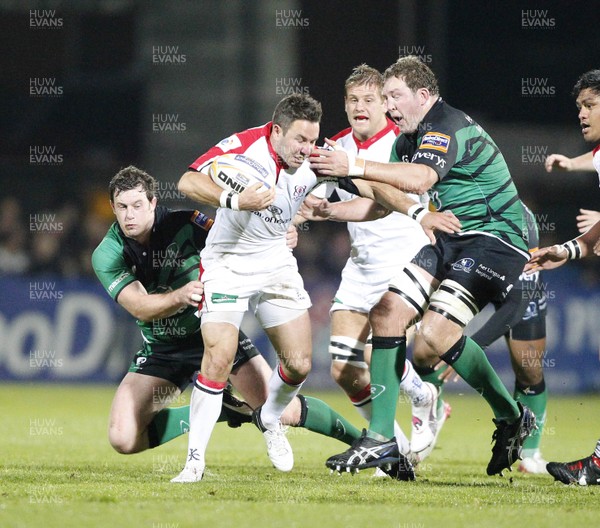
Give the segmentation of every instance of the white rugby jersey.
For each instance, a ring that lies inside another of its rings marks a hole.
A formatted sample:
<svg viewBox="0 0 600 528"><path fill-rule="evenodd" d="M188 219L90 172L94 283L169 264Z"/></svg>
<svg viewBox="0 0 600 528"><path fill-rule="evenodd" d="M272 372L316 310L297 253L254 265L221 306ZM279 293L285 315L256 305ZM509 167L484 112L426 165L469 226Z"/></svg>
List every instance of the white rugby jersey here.
<svg viewBox="0 0 600 528"><path fill-rule="evenodd" d="M260 127L256 127L233 135L223 140L200 157L189 168L206 174L213 159L225 153L239 153L253 158L276 176L276 198L272 205L262 211L235 211L225 208L218 208L216 217L201 254L202 261L208 265L214 259L241 273L276 270L283 264L295 263L295 258L287 247L285 238L286 232L307 193L315 186L317 179L307 160L297 169L288 168L274 151L269 140L273 124L270 122Z"/></svg>
<svg viewBox="0 0 600 528"><path fill-rule="evenodd" d="M364 269L374 269L408 262L422 246L430 242L418 222L401 213L394 212L383 218L366 222L347 222L351 245L351 253L350 257L356 265ZM401 130L388 118L387 126L381 131L366 141L361 142L353 136L351 128L345 129L332 138L336 142L345 149L355 153L359 157L367 160L379 162L388 162L393 144ZM429 199L426 194L421 197L415 194L407 195L427 208ZM342 200L349 200L357 196L337 188L336 192Z"/></svg>
<svg viewBox="0 0 600 528"><path fill-rule="evenodd" d="M593 151L593 163L594 167L598 173L599 179L600 181L600 145L597 145Z"/></svg>

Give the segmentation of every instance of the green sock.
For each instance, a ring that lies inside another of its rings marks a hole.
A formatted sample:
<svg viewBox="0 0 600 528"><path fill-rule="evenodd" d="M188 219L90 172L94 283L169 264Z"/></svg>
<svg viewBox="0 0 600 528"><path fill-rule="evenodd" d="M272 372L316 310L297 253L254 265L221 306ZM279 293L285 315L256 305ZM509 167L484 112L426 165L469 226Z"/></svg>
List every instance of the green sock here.
<svg viewBox="0 0 600 528"><path fill-rule="evenodd" d="M303 408L303 417L299 426L314 432L320 434L337 439L349 445L356 439L360 437L361 432L353 425L324 402L318 399L306 396L299 396L302 402Z"/></svg>
<svg viewBox="0 0 600 528"><path fill-rule="evenodd" d="M162 409L157 414L148 426L149 448L154 448L182 435L189 431L189 405L187 406L173 407ZM227 421L227 417L224 411L222 410L217 422Z"/></svg>
<svg viewBox="0 0 600 528"><path fill-rule="evenodd" d="M523 457L533 456L539 449L544 424L546 417L547 393L544 380L537 385L531 386L522 386L518 383L515 384L514 399L518 401L530 408L536 417L536 423L538 427L528 436L523 445Z"/></svg>
<svg viewBox="0 0 600 528"><path fill-rule="evenodd" d="M148 438L149 448L157 447L186 433L190 430L190 405L185 405L181 407L168 407L158 412L148 426ZM222 409L217 422L227 422L227 416Z"/></svg>
<svg viewBox="0 0 600 528"><path fill-rule="evenodd" d="M451 349L442 356L443 360L452 365L458 374L473 388L482 395L491 407L496 419L512 422L520 417L520 412L516 403L492 367L482 349L471 338L463 336Z"/></svg>
<svg viewBox="0 0 600 528"><path fill-rule="evenodd" d="M166 408L159 411L151 422L148 427L149 447L153 448L163 444L189 431L189 406L176 407Z"/></svg>
<svg viewBox="0 0 600 528"><path fill-rule="evenodd" d="M406 337L382 337L372 336L372 354L370 367L372 403L372 414L369 429L369 436L377 437L382 436L387 439L394 438L394 425L400 382L403 374L406 355Z"/></svg>

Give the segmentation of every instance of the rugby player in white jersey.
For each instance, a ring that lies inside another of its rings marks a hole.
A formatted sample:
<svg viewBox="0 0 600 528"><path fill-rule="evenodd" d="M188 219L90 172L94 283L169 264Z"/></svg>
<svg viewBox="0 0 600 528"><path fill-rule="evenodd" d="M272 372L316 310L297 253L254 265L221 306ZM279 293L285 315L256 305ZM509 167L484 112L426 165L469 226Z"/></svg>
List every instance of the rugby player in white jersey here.
<svg viewBox="0 0 600 528"><path fill-rule="evenodd" d="M255 421L264 434L270 459L275 467L284 472L293 468L293 454L280 421L283 410L299 391L311 368L311 327L308 312L311 303L298 270L295 258L286 245L286 232L307 193L315 186L317 179L307 160L319 136L321 105L307 94L291 94L277 104L271 122L230 136L198 158L180 179L179 189L192 199L219 208L204 249L201 253L201 280L204 285L204 296L201 306L201 326L205 350L200 372L191 397L189 442L186 465L174 482L193 482L201 480L205 464L205 450L220 411L222 397L236 349L240 324L247 310L253 312L269 338L279 358L279 362L269 382L269 395L263 406L255 413ZM255 205L259 183L240 194L238 200L222 200L224 191L211 180L207 170L214 158L227 152L243 154L255 160L276 176L276 188L263 192L264 200L261 208ZM248 208L248 195L254 203ZM236 209L226 208L228 204Z"/></svg>
<svg viewBox="0 0 600 528"><path fill-rule="evenodd" d="M342 272L342 279L331 308L331 334L329 350L332 356L331 374L363 417L370 421L372 390L368 368L370 349L368 338L370 331L368 316L370 310L387 290L389 281L398 265L408 263L421 247L430 242L418 221L398 212L393 212L385 217L369 221L347 223L351 246L351 254ZM363 63L355 68L345 83L345 109L350 126L331 138L338 146L360 158L376 161L387 162L400 129L386 115L386 105L382 94L383 77L379 71ZM421 380L407 359L401 384L413 406L412 432L410 446L415 453L429 452L440 428L449 413L449 405L441 405L437 416L438 391L434 385ZM357 213L373 205L372 200L362 198L341 189L335 189L327 204L316 199L327 192L322 184L310 195L301 211L311 220L328 219L340 221L359 217ZM396 423L396 436L401 454L409 455L409 443ZM407 194L411 199L427 207L429 197ZM319 212L315 214L310 205L315 205ZM329 212L321 217L325 209Z"/></svg>

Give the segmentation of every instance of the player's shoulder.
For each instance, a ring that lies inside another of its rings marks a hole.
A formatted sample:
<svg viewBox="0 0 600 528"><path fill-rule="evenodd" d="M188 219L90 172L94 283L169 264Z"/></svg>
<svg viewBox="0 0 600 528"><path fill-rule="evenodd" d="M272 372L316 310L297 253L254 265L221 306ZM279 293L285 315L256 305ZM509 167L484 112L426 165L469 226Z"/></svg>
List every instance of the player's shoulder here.
<svg viewBox="0 0 600 528"><path fill-rule="evenodd" d="M94 268L104 263L108 260L113 260L117 256L122 254L124 246L123 236L118 226L117 222L114 222L104 237L92 253L92 264Z"/></svg>
<svg viewBox="0 0 600 528"><path fill-rule="evenodd" d="M263 125L235 133L223 139L194 161L189 167L190 170L199 171L206 169L215 158L227 153L238 154L243 154L258 144L267 145L267 139L272 128L272 123L270 122Z"/></svg>
<svg viewBox="0 0 600 528"><path fill-rule="evenodd" d="M341 141L345 141L352 137L352 127L348 127L340 131L333 136L331 138L332 141L340 142Z"/></svg>

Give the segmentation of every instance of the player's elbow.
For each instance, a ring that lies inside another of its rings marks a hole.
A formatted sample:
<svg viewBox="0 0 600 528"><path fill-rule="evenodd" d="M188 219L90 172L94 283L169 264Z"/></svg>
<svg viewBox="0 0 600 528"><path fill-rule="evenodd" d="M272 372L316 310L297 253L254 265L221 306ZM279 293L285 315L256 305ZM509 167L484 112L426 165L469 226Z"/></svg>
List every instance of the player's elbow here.
<svg viewBox="0 0 600 528"><path fill-rule="evenodd" d="M415 188L412 192L420 195L427 193L434 184L438 182L439 178L438 174L430 167L425 165L420 165L421 169L417 179L415 177Z"/></svg>

